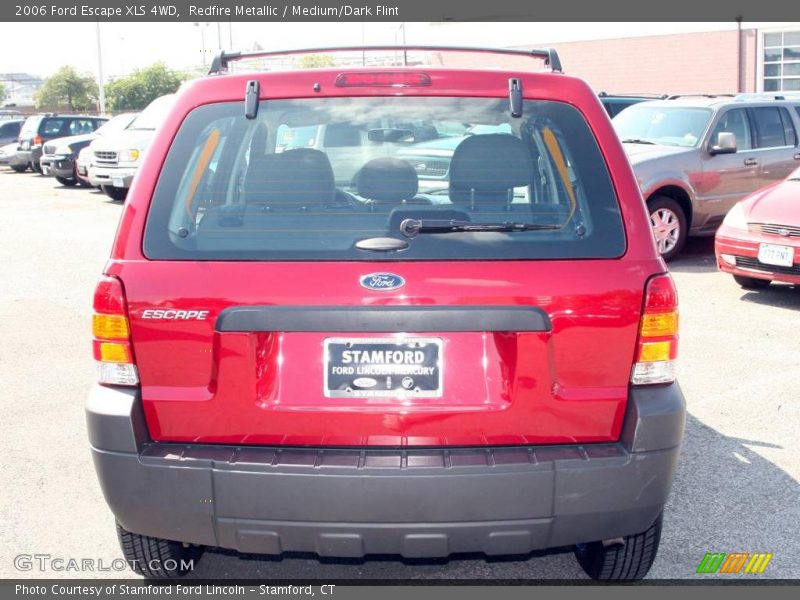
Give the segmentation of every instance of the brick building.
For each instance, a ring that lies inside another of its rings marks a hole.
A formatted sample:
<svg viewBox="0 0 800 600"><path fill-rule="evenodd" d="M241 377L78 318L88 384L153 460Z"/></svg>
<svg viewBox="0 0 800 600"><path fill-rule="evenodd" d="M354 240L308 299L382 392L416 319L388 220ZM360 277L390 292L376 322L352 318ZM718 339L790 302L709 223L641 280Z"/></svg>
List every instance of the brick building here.
<svg viewBox="0 0 800 600"><path fill-rule="evenodd" d="M781 91L800 93L800 29L787 30L746 28L739 31L733 30L549 43L545 40L534 40L524 47L552 46L559 52L565 72L586 79L595 90L611 93L642 93L667 94ZM448 52L442 59L445 64L455 66L492 66L498 59L490 55L479 56ZM513 59L514 66L529 68L529 63ZM510 66L508 61L503 58L503 66Z"/></svg>

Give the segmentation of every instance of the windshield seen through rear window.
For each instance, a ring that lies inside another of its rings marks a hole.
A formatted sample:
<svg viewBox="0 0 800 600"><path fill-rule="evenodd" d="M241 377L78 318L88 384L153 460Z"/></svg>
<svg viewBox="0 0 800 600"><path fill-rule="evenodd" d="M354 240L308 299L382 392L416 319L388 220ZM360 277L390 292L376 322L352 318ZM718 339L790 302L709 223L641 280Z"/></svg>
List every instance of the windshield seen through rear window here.
<svg viewBox="0 0 800 600"><path fill-rule="evenodd" d="M182 123L162 170L146 227L144 250L152 259L265 260L400 260L580 258L620 257L626 244L618 204L602 154L583 116L574 108L559 102L526 101L522 118L511 118L507 99L421 97L360 97L262 101L256 119L246 119L241 101L205 106L193 110Z"/></svg>

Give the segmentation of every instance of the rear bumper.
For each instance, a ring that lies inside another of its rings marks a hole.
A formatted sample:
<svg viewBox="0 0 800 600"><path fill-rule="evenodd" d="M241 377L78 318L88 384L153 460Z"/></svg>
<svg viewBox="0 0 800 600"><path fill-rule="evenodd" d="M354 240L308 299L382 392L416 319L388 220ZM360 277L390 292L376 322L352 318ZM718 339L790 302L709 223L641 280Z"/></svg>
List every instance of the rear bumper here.
<svg viewBox="0 0 800 600"><path fill-rule="evenodd" d="M257 447L150 443L137 391L95 386L87 402L87 421L94 463L106 500L122 527L140 534L255 553L278 554L285 551L311 551L322 556L359 557L368 554L398 554L408 557L438 557L460 552L483 552L490 555L524 553L534 550L618 537L646 530L667 501L683 433L686 406L678 385L632 390L622 436L618 443L498 448L386 450Z"/></svg>
<svg viewBox="0 0 800 600"><path fill-rule="evenodd" d="M31 151L25 151L17 150L16 153L9 155L8 165L13 166L27 166L31 161Z"/></svg>

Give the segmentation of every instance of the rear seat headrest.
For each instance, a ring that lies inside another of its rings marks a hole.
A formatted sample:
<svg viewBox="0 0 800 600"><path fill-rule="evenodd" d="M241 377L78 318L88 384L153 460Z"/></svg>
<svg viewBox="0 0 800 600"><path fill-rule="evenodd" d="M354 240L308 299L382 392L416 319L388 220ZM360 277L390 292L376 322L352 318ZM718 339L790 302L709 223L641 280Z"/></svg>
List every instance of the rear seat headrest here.
<svg viewBox="0 0 800 600"><path fill-rule="evenodd" d="M467 137L457 146L452 156L449 173L450 179L450 200L455 203L469 203L473 197L479 202L506 202L508 195L508 189L530 185L533 179L534 171L533 160L529 149L522 140L511 134L487 134Z"/></svg>
<svg viewBox="0 0 800 600"><path fill-rule="evenodd" d="M413 198L418 192L419 184L417 173L410 163L404 160L388 157L372 159L364 164L356 175L355 180L358 196L381 203L399 203L405 200Z"/></svg>
<svg viewBox="0 0 800 600"><path fill-rule="evenodd" d="M248 170L245 181L245 203L264 205L277 209L290 210L310 206L318 206L331 203L335 197L335 179L331 164L326 154L318 150L305 148L299 148L268 156L269 160L256 162L251 165L255 168L253 174Z"/></svg>

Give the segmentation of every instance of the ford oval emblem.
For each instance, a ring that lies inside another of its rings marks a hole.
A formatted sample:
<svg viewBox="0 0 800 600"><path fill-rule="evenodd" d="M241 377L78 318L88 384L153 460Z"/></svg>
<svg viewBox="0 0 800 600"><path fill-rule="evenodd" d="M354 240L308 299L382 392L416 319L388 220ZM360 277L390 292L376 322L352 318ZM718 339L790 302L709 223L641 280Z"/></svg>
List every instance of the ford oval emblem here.
<svg viewBox="0 0 800 600"><path fill-rule="evenodd" d="M383 291L389 291L397 289L405 285L405 279L398 275L390 273L370 273L362 276L359 281L361 286L370 290Z"/></svg>

